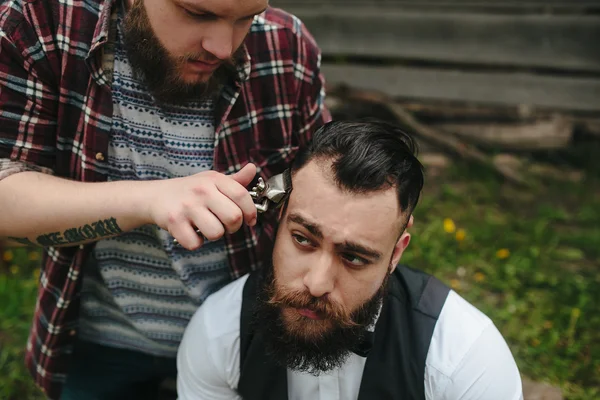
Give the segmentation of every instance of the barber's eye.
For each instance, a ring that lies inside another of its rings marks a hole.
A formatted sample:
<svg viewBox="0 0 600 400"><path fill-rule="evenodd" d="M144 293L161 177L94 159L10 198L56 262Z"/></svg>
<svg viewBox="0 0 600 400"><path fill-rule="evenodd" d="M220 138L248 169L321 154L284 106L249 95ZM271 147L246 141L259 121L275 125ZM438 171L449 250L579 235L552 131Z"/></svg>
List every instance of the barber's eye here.
<svg viewBox="0 0 600 400"><path fill-rule="evenodd" d="M193 12L185 8L183 8L184 12L189 16L197 20L209 20L215 17L211 14L197 13Z"/></svg>

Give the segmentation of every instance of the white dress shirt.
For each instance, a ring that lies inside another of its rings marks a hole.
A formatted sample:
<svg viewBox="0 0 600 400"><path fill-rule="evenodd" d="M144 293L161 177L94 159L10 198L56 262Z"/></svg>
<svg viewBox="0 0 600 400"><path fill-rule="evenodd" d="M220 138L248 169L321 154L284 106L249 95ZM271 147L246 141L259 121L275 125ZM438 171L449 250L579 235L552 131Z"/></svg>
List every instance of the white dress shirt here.
<svg viewBox="0 0 600 400"><path fill-rule="evenodd" d="M454 292L450 291L434 330L426 361L424 385L426 400L523 400L520 373L505 341L490 319ZM236 391L240 375L239 354L240 319L243 287L247 279L246 275L210 296L197 311L188 325L178 352L177 363L178 372L177 385L179 400L242 400ZM363 371L366 359L352 353L345 364L340 368L316 377L306 373L287 371L289 400L357 400Z"/></svg>

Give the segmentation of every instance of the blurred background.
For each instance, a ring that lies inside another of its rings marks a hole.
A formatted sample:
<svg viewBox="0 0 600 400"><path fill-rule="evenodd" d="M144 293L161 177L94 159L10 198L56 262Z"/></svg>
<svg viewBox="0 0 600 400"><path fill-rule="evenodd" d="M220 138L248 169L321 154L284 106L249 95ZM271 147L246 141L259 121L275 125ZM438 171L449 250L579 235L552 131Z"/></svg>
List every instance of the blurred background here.
<svg viewBox="0 0 600 400"><path fill-rule="evenodd" d="M523 376L526 400L600 399L600 161L600 48L600 0L272 0L270 5L288 10L302 19L322 49L329 105L335 119L375 117L401 124L418 139L426 175L425 189L416 213L412 242L402 261L435 274L493 319L511 347ZM23 351L35 302L40 254L38 250L0 243L0 399L35 399L39 397L23 367Z"/></svg>

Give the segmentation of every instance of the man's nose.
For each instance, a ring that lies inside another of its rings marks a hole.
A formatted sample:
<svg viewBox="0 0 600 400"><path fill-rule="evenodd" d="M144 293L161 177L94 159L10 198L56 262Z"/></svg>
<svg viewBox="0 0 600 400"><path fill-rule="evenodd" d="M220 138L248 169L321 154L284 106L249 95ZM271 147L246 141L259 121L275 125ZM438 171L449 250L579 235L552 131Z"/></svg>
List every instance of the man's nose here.
<svg viewBox="0 0 600 400"><path fill-rule="evenodd" d="M210 34L203 39L202 44L203 49L221 60L225 60L231 57L233 50L233 35L234 31L232 26L228 23L224 21L220 21L214 25L214 29L211 29Z"/></svg>
<svg viewBox="0 0 600 400"><path fill-rule="evenodd" d="M308 271L304 277L304 284L313 297L320 297L328 294L332 292L335 286L335 272L336 268L333 261L332 257L328 255L323 255L314 264L309 267Z"/></svg>

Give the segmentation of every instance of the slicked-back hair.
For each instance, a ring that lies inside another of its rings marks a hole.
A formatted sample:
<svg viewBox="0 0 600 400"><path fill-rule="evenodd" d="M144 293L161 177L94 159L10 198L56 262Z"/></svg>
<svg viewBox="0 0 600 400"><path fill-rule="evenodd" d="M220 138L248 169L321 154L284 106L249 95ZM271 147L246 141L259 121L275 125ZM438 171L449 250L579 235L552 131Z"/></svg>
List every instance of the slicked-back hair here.
<svg viewBox="0 0 600 400"><path fill-rule="evenodd" d="M373 120L361 120L359 121L333 121L324 125L315 132L310 143L298 153L291 167L291 177L310 161L330 161L332 166L332 175L335 182L341 190L346 190L352 193L366 193L396 187L400 209L403 214L411 215L418 201L424 182L423 167L417 158L417 145L410 135L395 125L386 122Z"/></svg>

